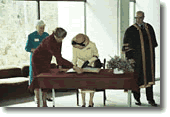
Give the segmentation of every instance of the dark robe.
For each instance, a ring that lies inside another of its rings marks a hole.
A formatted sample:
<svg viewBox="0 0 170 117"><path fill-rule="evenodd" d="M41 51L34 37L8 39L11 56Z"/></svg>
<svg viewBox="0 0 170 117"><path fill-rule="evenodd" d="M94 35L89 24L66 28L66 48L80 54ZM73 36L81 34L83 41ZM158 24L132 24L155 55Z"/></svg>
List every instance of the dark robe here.
<svg viewBox="0 0 170 117"><path fill-rule="evenodd" d="M138 86L139 84L140 88L144 88L149 87L155 84L155 47L159 46L158 45L156 40L155 33L153 28L150 24L146 23L144 23L144 29L140 28L137 24L135 24L129 27L126 31L124 36L123 45L122 51L124 51L127 59L134 59L135 61L135 65L134 69L138 74Z"/></svg>
<svg viewBox="0 0 170 117"><path fill-rule="evenodd" d="M61 50L62 46L62 42L60 43L57 42L54 37L54 34L51 35L42 41L42 42L37 48L34 52L32 58L33 75L33 78L37 75L41 73L46 73L50 71L50 66L53 54L55 56L57 63L60 66L67 66L67 68L72 68L73 66L73 64L65 59L63 57L62 59Z"/></svg>

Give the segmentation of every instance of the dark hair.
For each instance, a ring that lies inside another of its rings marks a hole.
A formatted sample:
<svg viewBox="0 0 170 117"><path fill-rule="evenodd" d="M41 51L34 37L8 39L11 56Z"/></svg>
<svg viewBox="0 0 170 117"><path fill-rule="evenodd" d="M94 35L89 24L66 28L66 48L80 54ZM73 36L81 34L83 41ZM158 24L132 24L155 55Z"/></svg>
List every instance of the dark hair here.
<svg viewBox="0 0 170 117"><path fill-rule="evenodd" d="M62 28L56 28L53 33L54 33L54 35L58 38L65 38L67 34L66 30L65 30Z"/></svg>
<svg viewBox="0 0 170 117"><path fill-rule="evenodd" d="M137 15L138 13L142 13L143 17L145 16L143 11L137 11Z"/></svg>

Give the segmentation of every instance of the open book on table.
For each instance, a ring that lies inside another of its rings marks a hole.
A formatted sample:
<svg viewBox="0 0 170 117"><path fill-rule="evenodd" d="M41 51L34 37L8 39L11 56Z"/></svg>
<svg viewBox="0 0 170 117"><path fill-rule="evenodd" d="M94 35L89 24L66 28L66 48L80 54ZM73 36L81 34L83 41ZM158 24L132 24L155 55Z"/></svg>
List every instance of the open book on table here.
<svg viewBox="0 0 170 117"><path fill-rule="evenodd" d="M92 68L88 67L90 68L82 68L83 70L83 72L90 72L95 73L99 73L101 69L99 68ZM65 73L77 72L72 68L70 69Z"/></svg>

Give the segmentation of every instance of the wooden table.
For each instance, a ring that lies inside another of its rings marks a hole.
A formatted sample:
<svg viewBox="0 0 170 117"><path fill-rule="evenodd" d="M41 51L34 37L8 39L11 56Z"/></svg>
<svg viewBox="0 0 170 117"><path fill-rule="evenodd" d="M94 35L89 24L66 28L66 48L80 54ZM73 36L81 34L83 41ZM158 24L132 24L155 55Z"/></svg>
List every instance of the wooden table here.
<svg viewBox="0 0 170 117"><path fill-rule="evenodd" d="M42 73L36 76L33 80L29 88L31 90L36 89L34 88L39 88L40 92L40 97L41 105L42 107L42 96L41 89L52 89L53 95L53 102L55 105L55 101L54 98L55 94L54 89L127 89L128 91L128 106L131 107L131 90L138 91L139 86L138 88L137 81L135 75L135 73L114 74L112 73L114 72L110 72L110 69L100 69L102 70L98 73L85 73L81 74L73 73L61 73L60 74L59 69L52 69L51 68L50 73Z"/></svg>

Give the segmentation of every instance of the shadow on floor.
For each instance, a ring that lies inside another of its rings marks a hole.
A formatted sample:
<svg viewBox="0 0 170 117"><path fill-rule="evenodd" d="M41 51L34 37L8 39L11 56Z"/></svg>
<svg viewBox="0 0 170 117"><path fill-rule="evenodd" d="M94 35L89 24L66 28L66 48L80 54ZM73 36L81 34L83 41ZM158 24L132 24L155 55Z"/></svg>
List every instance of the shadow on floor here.
<svg viewBox="0 0 170 117"><path fill-rule="evenodd" d="M16 88L14 92L9 92L5 94L2 96L1 95L0 102L0 107L3 107L11 105L24 103L29 102L35 101L34 100L34 94L29 92L28 90L22 91L24 90L19 89L17 90ZM55 90L55 97L58 97L72 95L76 93L76 91L72 89L70 90ZM50 96L52 95L51 91L49 91L48 94Z"/></svg>

